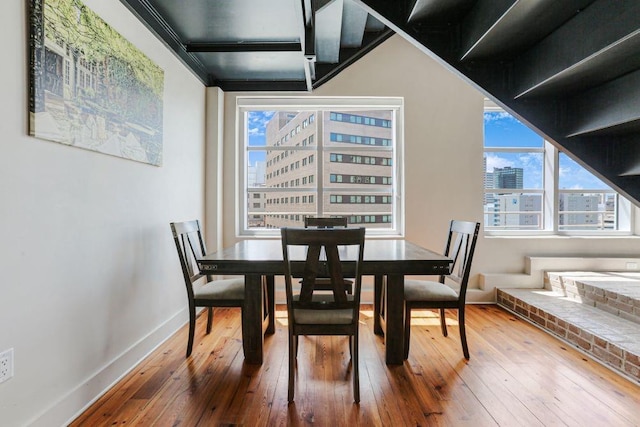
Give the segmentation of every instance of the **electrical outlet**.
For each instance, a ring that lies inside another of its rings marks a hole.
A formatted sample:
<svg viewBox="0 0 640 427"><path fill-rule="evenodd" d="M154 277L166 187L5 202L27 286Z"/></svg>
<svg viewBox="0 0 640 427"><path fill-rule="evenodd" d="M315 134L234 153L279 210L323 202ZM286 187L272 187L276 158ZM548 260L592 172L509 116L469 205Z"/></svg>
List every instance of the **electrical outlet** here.
<svg viewBox="0 0 640 427"><path fill-rule="evenodd" d="M0 383L4 382L13 377L13 348L0 353Z"/></svg>
<svg viewBox="0 0 640 427"><path fill-rule="evenodd" d="M629 270L633 270L638 269L638 263L634 262L627 262L626 264L626 268Z"/></svg>

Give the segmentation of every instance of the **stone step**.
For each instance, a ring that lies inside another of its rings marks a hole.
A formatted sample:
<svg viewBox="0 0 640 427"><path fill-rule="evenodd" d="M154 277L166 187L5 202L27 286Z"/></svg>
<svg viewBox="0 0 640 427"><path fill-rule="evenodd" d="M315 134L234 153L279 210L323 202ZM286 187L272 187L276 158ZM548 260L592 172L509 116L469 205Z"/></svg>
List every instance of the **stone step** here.
<svg viewBox="0 0 640 427"><path fill-rule="evenodd" d="M576 298L567 297L563 292L545 289L515 289L499 288L497 292L497 303L501 306L576 347L615 371L635 382L640 384L640 326L634 322L587 304L583 304Z"/></svg>
<svg viewBox="0 0 640 427"><path fill-rule="evenodd" d="M595 272L575 271L551 272L547 271L545 275L545 288L562 293L567 297L579 301L584 305L588 305L605 311L609 313L640 324L640 272Z"/></svg>

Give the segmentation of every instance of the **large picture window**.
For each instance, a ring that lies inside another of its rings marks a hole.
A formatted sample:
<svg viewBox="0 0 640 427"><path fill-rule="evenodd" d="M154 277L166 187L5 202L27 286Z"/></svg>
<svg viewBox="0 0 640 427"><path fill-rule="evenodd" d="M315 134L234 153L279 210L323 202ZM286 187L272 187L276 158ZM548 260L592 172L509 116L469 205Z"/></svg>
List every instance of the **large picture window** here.
<svg viewBox="0 0 640 427"><path fill-rule="evenodd" d="M489 234L510 233L591 234L603 234L628 233L630 229L630 203L584 168L515 118L491 102L486 100L484 116L484 228Z"/></svg>
<svg viewBox="0 0 640 427"><path fill-rule="evenodd" d="M269 98L239 97L237 106L240 140L238 156L241 187L238 196L238 235L276 235L278 228L303 226L305 216L346 216L349 224L366 226L368 235L401 235L403 227L402 174L402 100L398 98L332 98L298 97Z"/></svg>

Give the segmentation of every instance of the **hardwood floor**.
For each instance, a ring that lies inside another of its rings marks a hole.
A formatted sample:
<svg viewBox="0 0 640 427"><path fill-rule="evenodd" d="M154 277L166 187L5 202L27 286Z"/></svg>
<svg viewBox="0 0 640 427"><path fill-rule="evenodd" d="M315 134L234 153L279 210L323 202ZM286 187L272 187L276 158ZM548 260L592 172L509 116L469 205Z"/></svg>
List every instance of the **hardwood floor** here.
<svg viewBox="0 0 640 427"><path fill-rule="evenodd" d="M280 426L316 424L322 426L492 426L640 426L640 386L616 374L552 337L494 305L471 306L467 310L467 330L471 359L463 359L455 317L448 318L449 338L442 337L436 314L428 311L413 311L410 357L403 366L387 366L384 362L383 340L372 332L372 309L364 305L361 313L360 360L361 404L353 404L347 337L301 337L299 350L295 402L287 406L287 351L286 312L279 306L277 332L265 340L265 363L261 366L245 365L241 346L240 313L238 309L216 309L212 334L205 335L205 316L199 317L192 357L185 359L187 332L186 325L73 422L72 426L150 425L167 426Z"/></svg>

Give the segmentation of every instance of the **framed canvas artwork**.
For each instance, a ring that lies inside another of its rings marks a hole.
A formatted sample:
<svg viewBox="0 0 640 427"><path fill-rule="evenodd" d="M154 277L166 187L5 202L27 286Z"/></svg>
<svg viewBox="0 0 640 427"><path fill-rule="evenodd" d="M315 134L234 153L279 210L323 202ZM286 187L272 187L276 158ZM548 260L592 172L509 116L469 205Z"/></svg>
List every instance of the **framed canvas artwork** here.
<svg viewBox="0 0 640 427"><path fill-rule="evenodd" d="M158 166L162 164L164 72L144 54L114 30L79 0L30 0L30 57L29 132L31 136Z"/></svg>

